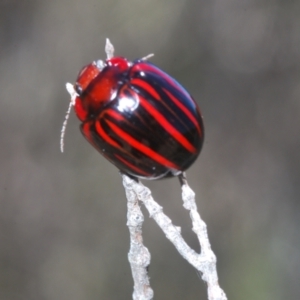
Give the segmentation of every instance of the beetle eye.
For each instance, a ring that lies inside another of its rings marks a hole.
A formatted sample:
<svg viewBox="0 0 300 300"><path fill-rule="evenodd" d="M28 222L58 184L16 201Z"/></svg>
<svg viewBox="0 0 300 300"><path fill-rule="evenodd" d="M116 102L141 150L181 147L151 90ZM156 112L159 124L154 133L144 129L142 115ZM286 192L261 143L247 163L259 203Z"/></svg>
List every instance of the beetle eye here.
<svg viewBox="0 0 300 300"><path fill-rule="evenodd" d="M79 96L81 96L83 92L83 90L81 86L82 85L80 85L77 83L75 83L74 88L76 92Z"/></svg>

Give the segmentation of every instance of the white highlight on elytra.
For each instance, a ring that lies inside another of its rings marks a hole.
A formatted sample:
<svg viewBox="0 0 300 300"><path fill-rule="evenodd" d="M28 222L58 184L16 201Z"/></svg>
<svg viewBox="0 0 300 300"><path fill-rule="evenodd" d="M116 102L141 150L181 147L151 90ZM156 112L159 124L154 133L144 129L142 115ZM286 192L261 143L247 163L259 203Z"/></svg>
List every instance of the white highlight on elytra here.
<svg viewBox="0 0 300 300"><path fill-rule="evenodd" d="M62 126L60 140L60 149L63 154L64 151L64 138L67 124L71 110L71 109L75 104L75 98L79 96L75 90L73 85L70 83L66 83L66 88L71 97L70 103L68 109L66 113L65 119Z"/></svg>

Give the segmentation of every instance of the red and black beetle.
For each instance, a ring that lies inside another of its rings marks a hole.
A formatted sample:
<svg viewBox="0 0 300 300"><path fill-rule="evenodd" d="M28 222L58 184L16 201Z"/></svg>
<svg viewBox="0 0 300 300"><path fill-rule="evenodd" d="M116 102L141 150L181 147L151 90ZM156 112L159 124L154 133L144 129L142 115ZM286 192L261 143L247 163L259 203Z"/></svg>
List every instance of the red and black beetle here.
<svg viewBox="0 0 300 300"><path fill-rule="evenodd" d="M135 177L147 179L157 179L179 175L193 164L200 153L204 137L204 128L201 113L196 103L186 90L173 78L152 64L146 61L148 57L131 62L122 57L113 57L113 47L107 38L106 50L107 56L107 61L96 61L84 67L79 74L74 85L67 84L67 88L71 96L71 104L68 111L74 106L76 114L82 123L80 127L83 135L98 151L121 171ZM66 120L62 130L61 148L63 148L63 135L65 130Z"/></svg>

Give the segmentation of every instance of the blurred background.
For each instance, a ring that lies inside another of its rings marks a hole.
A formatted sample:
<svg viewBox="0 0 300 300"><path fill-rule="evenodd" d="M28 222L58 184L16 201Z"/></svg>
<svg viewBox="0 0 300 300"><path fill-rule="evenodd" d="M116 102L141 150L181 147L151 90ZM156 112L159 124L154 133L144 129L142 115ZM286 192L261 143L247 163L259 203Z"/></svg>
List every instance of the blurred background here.
<svg viewBox="0 0 300 300"><path fill-rule="evenodd" d="M299 232L300 162L299 154L300 146L300 5L299 1L259 0L162 0L143 1L133 0L74 0L30 1L0 0L0 165L0 300L131 299L132 289L131 271L127 261L129 238L126 222L126 198L117 169L106 161L84 140L79 131L79 122L73 112L70 118L65 137L65 153L61 154L59 149L60 131L69 102L69 96L65 89L65 83L74 81L79 70L86 64L105 57L104 49L106 36L112 40L117 54L133 60L155 52L151 61L170 74L185 86L198 102L204 116L206 132L204 148L198 160L187 172L190 186L196 191L198 207L207 225L213 249L217 255L220 284L231 300L300 299L300 236ZM156 299L207 299L205 285L194 270L176 251L145 211L144 240L152 255L150 276ZM184 237L195 250L200 251L187 213L182 206L179 184L177 178L161 181L143 182L153 190L154 196L177 226L181 226Z"/></svg>

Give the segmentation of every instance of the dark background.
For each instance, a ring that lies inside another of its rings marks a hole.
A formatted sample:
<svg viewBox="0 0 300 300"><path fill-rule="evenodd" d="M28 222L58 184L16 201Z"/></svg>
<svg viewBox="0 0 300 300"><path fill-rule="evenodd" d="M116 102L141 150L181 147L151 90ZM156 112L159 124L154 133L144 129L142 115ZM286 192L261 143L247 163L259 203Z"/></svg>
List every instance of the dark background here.
<svg viewBox="0 0 300 300"><path fill-rule="evenodd" d="M180 81L191 93L200 105L204 116L206 135L204 147L200 157L187 173L190 185L197 192L197 201L202 217L207 223L213 249L217 255L220 284L231 300L300 299L299 209L300 185L299 133L300 129L300 1L258 0L201 0L137 1L87 0L19 1L0 0L0 194L0 300L32 300L131 299L132 280L127 258L129 236L126 224L126 200L118 171L96 152L83 138L78 129L79 123L73 112L66 131L64 155L59 150L60 131L69 101L64 82L74 81L79 70L94 59L105 58L104 48L106 36L110 38L118 54L131 59L139 58L153 52L156 56L150 60ZM152 255L150 275L156 299L206 299L206 288L193 269L179 255L145 211L144 240ZM153 189L154 196L177 226L181 226L184 236L192 247L198 251L199 247L186 211L182 207L179 182L175 179L144 183Z"/></svg>

